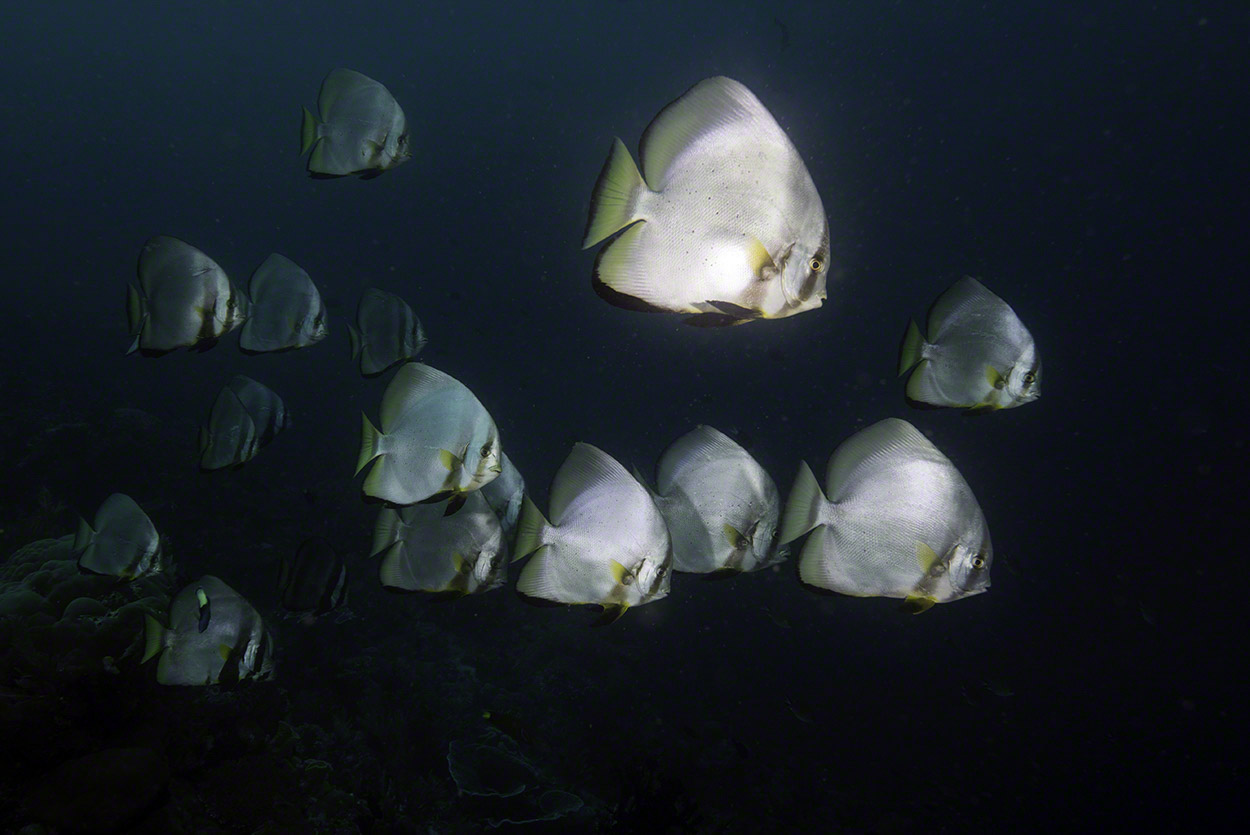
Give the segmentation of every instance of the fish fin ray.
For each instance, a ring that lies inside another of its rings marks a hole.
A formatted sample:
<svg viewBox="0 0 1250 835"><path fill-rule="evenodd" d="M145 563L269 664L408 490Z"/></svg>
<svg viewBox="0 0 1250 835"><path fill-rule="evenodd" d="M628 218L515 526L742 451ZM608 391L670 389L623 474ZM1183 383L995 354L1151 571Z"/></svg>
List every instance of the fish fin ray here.
<svg viewBox="0 0 1250 835"><path fill-rule="evenodd" d="M801 461L783 512L781 525L776 540L777 544L784 544L798 538L818 525L819 521L821 504L827 501L809 465L805 461Z"/></svg>
<svg viewBox="0 0 1250 835"><path fill-rule="evenodd" d="M900 347L900 354L898 368L898 376L901 376L922 361L925 341L916 321L911 319Z"/></svg>
<svg viewBox="0 0 1250 835"><path fill-rule="evenodd" d="M582 248L586 249L604 240L639 219L636 208L638 194L647 188L626 146L616 137L592 192L590 207Z"/></svg>

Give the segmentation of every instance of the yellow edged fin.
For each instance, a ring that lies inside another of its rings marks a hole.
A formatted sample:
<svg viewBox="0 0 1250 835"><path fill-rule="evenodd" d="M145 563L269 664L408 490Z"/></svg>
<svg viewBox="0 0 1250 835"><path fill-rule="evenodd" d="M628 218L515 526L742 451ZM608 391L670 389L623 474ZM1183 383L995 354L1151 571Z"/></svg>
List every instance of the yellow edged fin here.
<svg viewBox="0 0 1250 835"><path fill-rule="evenodd" d="M616 138L592 192L590 211L583 241L583 249L593 246L624 228L638 219L635 209L638 194L645 191L647 187L628 150L620 139Z"/></svg>
<svg viewBox="0 0 1250 835"><path fill-rule="evenodd" d="M470 566L459 552L453 552L452 557L452 563L457 574L464 574L471 570Z"/></svg>
<svg viewBox="0 0 1250 835"><path fill-rule="evenodd" d="M153 657L159 654L165 648L165 641L166 629L156 618L149 614L145 614L145 651L140 663L145 663Z"/></svg>
<svg viewBox="0 0 1250 835"><path fill-rule="evenodd" d="M905 600L902 607L903 611L913 614L919 614L924 612L931 608L937 602L935 598L928 596L909 595Z"/></svg>
<svg viewBox="0 0 1250 835"><path fill-rule="evenodd" d="M763 243L757 238L753 236L748 236L748 262L754 275L761 279L767 278L766 271L774 274L778 271L774 260Z"/></svg>
<svg viewBox="0 0 1250 835"><path fill-rule="evenodd" d="M749 540L732 525L725 523L723 526L723 531L729 544L733 549L738 550L745 547L749 544Z"/></svg>
<svg viewBox="0 0 1250 835"><path fill-rule="evenodd" d="M462 466L462 459L458 458L455 454L445 449L439 449L439 458L442 465L450 472L454 472Z"/></svg>
<svg viewBox="0 0 1250 835"><path fill-rule="evenodd" d="M218 653L223 661L228 661L230 657L232 649L228 644L219 644Z"/></svg>

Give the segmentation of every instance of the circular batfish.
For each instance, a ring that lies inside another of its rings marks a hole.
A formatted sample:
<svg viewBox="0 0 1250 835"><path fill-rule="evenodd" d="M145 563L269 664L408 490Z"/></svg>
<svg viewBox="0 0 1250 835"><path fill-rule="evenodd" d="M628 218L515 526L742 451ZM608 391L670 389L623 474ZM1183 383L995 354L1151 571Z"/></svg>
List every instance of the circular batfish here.
<svg viewBox="0 0 1250 835"><path fill-rule="evenodd" d="M800 576L805 583L849 595L905 598L908 610L920 613L936 603L953 601L989 589L992 548L988 527L972 491L949 459L907 421L890 418L867 427L842 443L828 461L827 499L806 463L802 462L784 512L780 541L786 543L814 529L801 551Z"/></svg>
<svg viewBox="0 0 1250 835"><path fill-rule="evenodd" d="M248 317L248 298L235 287L221 267L206 254L177 238L162 235L151 238L144 245L138 261L138 285L128 285L127 309L129 329L133 339L127 354L139 351L147 356L158 356L176 349L196 347L201 351L213 346L218 338L241 324Z"/></svg>
<svg viewBox="0 0 1250 835"><path fill-rule="evenodd" d="M301 154L311 152L306 168L313 177L330 177L359 174L364 178L372 178L405 162L411 155L405 117L401 107L383 84L356 71L340 68L330 72L322 82L318 100L319 118L304 107L301 131Z"/></svg>
<svg viewBox="0 0 1250 835"><path fill-rule="evenodd" d="M527 494L524 498L517 532L516 559L533 554L519 575L517 589L524 595L563 603L603 605L605 622L612 621L629 608L663 598L669 591L673 551L667 527L649 492L614 459L592 445L578 442L553 479L550 502L551 522L546 520Z"/></svg>
<svg viewBox="0 0 1250 835"><path fill-rule="evenodd" d="M932 305L928 319L928 336L923 335L914 320L910 322L900 350L899 376L914 368L906 386L906 396L910 401L937 406L966 408L973 414L1016 407L1040 397L1041 362L1032 336L1009 305L974 278L965 277L946 290Z"/></svg>
<svg viewBox="0 0 1250 835"><path fill-rule="evenodd" d="M124 494L114 493L107 497L95 514L93 526L80 519L73 546L74 553L78 554L78 564L81 571L114 576L124 580L131 580L159 573L164 567L160 536L150 518L132 498Z"/></svg>
<svg viewBox="0 0 1250 835"><path fill-rule="evenodd" d="M730 438L712 427L701 425L670 444L658 462L656 501L666 520L673 544L675 571L707 574L715 572L734 573L752 571L780 562L785 556L773 548L781 508L780 495L771 477L747 451Z"/></svg>
<svg viewBox="0 0 1250 835"><path fill-rule="evenodd" d="M249 283L250 315L240 330L240 348L246 352L252 353L285 351L309 346L325 338L328 334L326 310L319 292L306 271L281 254L272 252L252 275Z"/></svg>
<svg viewBox="0 0 1250 835"><path fill-rule="evenodd" d="M384 508L380 511L374 534L374 553L383 552L378 576L384 587L406 591L419 591L458 596L489 591L503 584L507 575L508 551L500 521L480 491L469 494L462 508L448 517L444 503L417 505L396 509Z"/></svg>
<svg viewBox="0 0 1250 835"><path fill-rule="evenodd" d="M451 498L448 513L454 513L464 501L465 495L486 485L500 473L502 451L496 426L489 413L473 393L455 378L424 364L412 362L401 367L384 392L381 410L381 431L375 428L366 415L362 415L362 438L356 473L377 459L364 481L364 496L400 505Z"/></svg>
<svg viewBox="0 0 1250 835"><path fill-rule="evenodd" d="M738 324L760 318L781 318L819 307L825 297L830 260L828 223L820 198L804 164L784 131L755 95L738 81L718 76L700 82L661 111L646 130L640 144L641 175L621 139L616 139L593 192L583 248L588 248L625 228L624 232L599 252L594 269L594 288L611 303L631 309L692 313L686 323L707 326Z"/></svg>
<svg viewBox="0 0 1250 835"><path fill-rule="evenodd" d="M359 358L361 375L370 377L379 375L398 363L414 358L421 352L427 341L421 323L409 305L397 295L375 288L370 288L363 293L358 305L356 327L348 326L353 359Z"/></svg>

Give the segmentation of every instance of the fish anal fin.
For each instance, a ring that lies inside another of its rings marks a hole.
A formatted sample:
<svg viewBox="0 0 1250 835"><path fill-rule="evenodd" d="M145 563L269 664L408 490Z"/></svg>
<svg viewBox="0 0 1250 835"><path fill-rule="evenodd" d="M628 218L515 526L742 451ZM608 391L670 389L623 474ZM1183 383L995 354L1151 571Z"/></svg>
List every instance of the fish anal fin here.
<svg viewBox="0 0 1250 835"><path fill-rule="evenodd" d="M921 614L934 606L937 600L931 596L913 595L909 595L904 601L901 607L902 611L913 614Z"/></svg>

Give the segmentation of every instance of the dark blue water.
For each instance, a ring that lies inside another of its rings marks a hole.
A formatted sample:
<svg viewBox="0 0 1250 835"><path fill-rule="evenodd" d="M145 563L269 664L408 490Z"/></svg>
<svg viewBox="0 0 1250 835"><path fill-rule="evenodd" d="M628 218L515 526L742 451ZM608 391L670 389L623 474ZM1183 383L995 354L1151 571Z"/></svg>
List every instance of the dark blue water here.
<svg viewBox="0 0 1250 835"><path fill-rule="evenodd" d="M118 699L102 684L58 695L72 712L9 712L0 823L14 829L46 818L31 794L66 762L95 750L147 746L168 765L158 798L123 826L153 831L473 831L496 812L457 795L446 766L448 743L480 733L485 710L505 717L548 783L584 797L584 813L529 830L646 832L957 832L1164 822L1193 826L1231 802L1243 782L1244 536L1248 407L1239 335L1246 308L1246 125L1250 11L1220 4L889 3L459 4L453 9L375 2L356 12L331 4L68 4L4 9L0 148L4 177L0 542L6 554L32 538L64 535L113 490L134 495L172 542L182 583L207 572L224 577L274 620L279 670L275 681L223 691L159 688L141 667ZM981 500L996 546L992 592L911 618L892 602L816 595L800 586L792 566L717 584L679 575L668 598L597 630L587 610L525 606L511 588L447 605L381 592L367 554L374 515L352 478L362 409L375 416L386 380L363 380L349 359L345 323L370 285L403 295L423 320L430 341L422 359L466 382L486 405L541 508L554 471L577 439L648 470L669 441L702 422L744 438L785 492L800 458L819 469L840 440L884 416L912 419L954 460ZM654 113L697 81L717 73L740 79L770 108L802 154L829 213L834 269L825 307L790 319L712 331L607 306L590 289L591 254L579 250L591 188L614 135L632 148ZM178 236L209 253L239 284L273 250L307 268L331 308L331 337L302 352L244 357L230 335L210 352L127 358L123 297L142 242L154 233ZM977 275L1012 304L1036 337L1045 364L1044 397L1027 407L978 419L908 408L893 373L899 335L939 292L963 274ZM321 77L343 65L385 82L409 117L414 159L374 180L310 180L297 153L300 105L314 105ZM282 394L295 424L242 471L197 473L194 439L220 385L242 372ZM315 533L348 555L354 620L302 627L276 613L277 560ZM0 680L7 703L26 703L32 683Z"/></svg>

